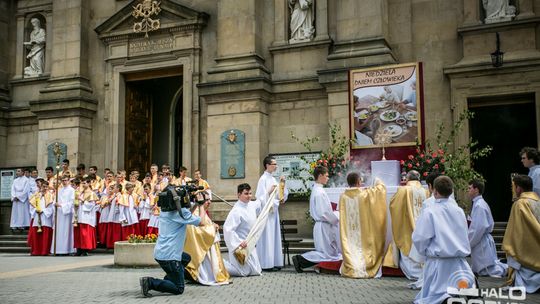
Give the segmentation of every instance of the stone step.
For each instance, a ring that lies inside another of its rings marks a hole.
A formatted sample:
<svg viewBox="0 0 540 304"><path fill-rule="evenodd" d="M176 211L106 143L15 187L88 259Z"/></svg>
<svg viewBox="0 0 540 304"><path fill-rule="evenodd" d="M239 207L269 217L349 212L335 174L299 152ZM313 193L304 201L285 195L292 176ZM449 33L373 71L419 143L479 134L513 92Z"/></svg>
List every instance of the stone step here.
<svg viewBox="0 0 540 304"><path fill-rule="evenodd" d="M29 254L30 252L30 248L28 247L0 247L0 253L25 253Z"/></svg>
<svg viewBox="0 0 540 304"><path fill-rule="evenodd" d="M507 222L494 222L494 228L506 228L507 224Z"/></svg>
<svg viewBox="0 0 540 304"><path fill-rule="evenodd" d="M5 247L28 247L27 241L26 240L22 241L24 240L0 240L0 248Z"/></svg>
<svg viewBox="0 0 540 304"><path fill-rule="evenodd" d="M27 239L27 235L0 235L0 241L26 241Z"/></svg>

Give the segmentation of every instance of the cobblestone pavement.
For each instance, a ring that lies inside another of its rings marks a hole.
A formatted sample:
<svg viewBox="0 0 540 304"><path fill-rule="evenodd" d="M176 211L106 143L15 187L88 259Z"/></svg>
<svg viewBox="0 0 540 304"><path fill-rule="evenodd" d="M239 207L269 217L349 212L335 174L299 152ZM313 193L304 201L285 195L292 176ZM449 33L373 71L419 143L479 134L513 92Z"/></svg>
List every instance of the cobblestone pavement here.
<svg viewBox="0 0 540 304"><path fill-rule="evenodd" d="M407 289L407 279L386 277L382 279L362 280L347 279L336 275L317 274L313 272L298 274L290 266L279 272L265 273L262 277L234 278L232 286L210 287L188 284L184 294L180 296L166 295L153 291L154 297L149 299L141 297L138 278L142 276L163 277L163 272L158 268L118 268L113 266L113 256L105 254L82 257L31 257L26 255L8 254L0 254L0 304L51 303L177 303L185 301L191 303L277 303L281 304L324 303L411 303L417 291ZM496 287L502 284L503 279L481 278L480 283L483 288ZM526 303L540 303L540 294L528 295ZM46 300L41 299L45 290Z"/></svg>

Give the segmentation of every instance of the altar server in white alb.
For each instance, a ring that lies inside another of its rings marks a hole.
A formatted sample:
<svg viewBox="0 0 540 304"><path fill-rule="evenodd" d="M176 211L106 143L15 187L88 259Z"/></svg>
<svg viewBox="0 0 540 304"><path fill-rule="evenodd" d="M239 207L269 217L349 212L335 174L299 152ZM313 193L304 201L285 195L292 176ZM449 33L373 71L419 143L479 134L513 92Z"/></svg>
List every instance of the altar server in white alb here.
<svg viewBox="0 0 540 304"><path fill-rule="evenodd" d="M485 187L484 183L480 180L473 180L469 182L468 191L468 195L472 202L471 222L469 228L468 233L471 249L471 264L473 272L481 276L502 277L506 275L508 266L499 261L497 257L495 243L491 233L494 227L494 223L490 208L486 201L482 197Z"/></svg>
<svg viewBox="0 0 540 304"><path fill-rule="evenodd" d="M451 296L447 292L447 288L472 288L476 286L452 286L453 283L464 283L460 279L455 282L450 278L457 275L472 278L474 283L474 276L466 258L470 253L470 246L468 238L467 222L463 210L451 201L449 197L453 191L453 182L448 176L438 176L434 182L434 193L435 203L422 211L417 221L412 237L413 242L418 252L426 257L424 268L422 288L416 297L414 303L431 304L441 303Z"/></svg>
<svg viewBox="0 0 540 304"><path fill-rule="evenodd" d="M256 250L251 251L251 253L246 259L244 265L240 264L233 252L239 247L246 248L247 244L246 239L250 231L255 223L257 218L256 211L262 204L258 201L251 201L252 190L249 184L245 183L239 185L237 189L238 196L238 200L229 213L223 226L223 232L226 245L228 249L229 261L224 260L225 267L231 276L238 276L243 277L261 275L262 270Z"/></svg>
<svg viewBox="0 0 540 304"><path fill-rule="evenodd" d="M338 235L339 223L339 218L333 210L328 196L323 188L329 179L328 168L321 166L317 166L314 170L313 174L315 181L310 198L310 215L315 221L313 232L315 251L311 251L303 254L294 256L293 261L295 268L297 272L302 272L304 268L316 265L321 262L338 261L342 260L342 256L339 247L340 240Z"/></svg>
<svg viewBox="0 0 540 304"><path fill-rule="evenodd" d="M284 266L283 261L279 212L278 211L279 205L286 201L288 194L287 188L285 186L285 177L280 177L279 184L272 175L277 169L277 162L272 156L268 156L263 159L263 164L265 171L258 181L256 193L256 198L261 204L265 204L275 187L279 187L278 194L274 200L270 203L274 204L273 209L271 209L266 226L256 246L257 253L263 270L279 270Z"/></svg>
<svg viewBox="0 0 540 304"><path fill-rule="evenodd" d="M51 246L51 253L54 253L55 241L56 243L56 254L68 254L75 253L73 229L73 205L75 198L75 190L70 185L70 176L63 176L61 180L62 184L58 191L58 201L55 205L57 209L56 214L57 218L55 221L55 227L53 233L53 238Z"/></svg>
<svg viewBox="0 0 540 304"><path fill-rule="evenodd" d="M16 177L12 184L11 191L12 210L11 215L10 225L11 229L21 229L26 228L30 226L30 212L29 207L30 185L28 178L24 175L22 169L18 168L16 171Z"/></svg>

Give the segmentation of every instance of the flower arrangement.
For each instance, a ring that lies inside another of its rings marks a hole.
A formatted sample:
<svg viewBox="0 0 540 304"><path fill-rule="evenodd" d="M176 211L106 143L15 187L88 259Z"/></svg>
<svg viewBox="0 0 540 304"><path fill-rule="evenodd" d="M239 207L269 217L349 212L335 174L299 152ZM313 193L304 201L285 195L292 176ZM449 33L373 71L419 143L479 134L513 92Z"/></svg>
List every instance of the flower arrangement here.
<svg viewBox="0 0 540 304"><path fill-rule="evenodd" d="M437 170L442 173L450 177L454 182L456 190L463 191L467 189L468 182L473 179L484 179L482 175L475 170L472 165L475 160L485 157L491 152L492 147L488 146L483 147L479 147L477 141L470 139L468 143L458 146L455 145L456 140L462 129L466 121L474 118L474 113L466 110L459 115L457 120L447 133L445 125L441 123L437 128L435 140L435 145L428 141L426 143L426 148L422 149L417 145L416 155L409 155L407 159L400 161L404 171L416 170L420 172L423 178L427 176L429 172Z"/></svg>
<svg viewBox="0 0 540 304"><path fill-rule="evenodd" d="M157 239L157 235L155 234L147 234L144 236L140 235L130 234L127 239L128 242L131 243L156 243Z"/></svg>
<svg viewBox="0 0 540 304"><path fill-rule="evenodd" d="M346 172L349 170L350 164L350 159L346 156L352 141L346 136L342 135L342 130L340 125L336 123L329 125L330 133L330 147L325 151L320 153L318 159L310 161L311 160L302 159L306 162L310 164L310 168L309 173L312 174L315 167L318 166L323 166L328 168L330 181L327 186L338 185L344 181ZM291 137L304 146L307 151L312 152L312 145L321 139L318 137L314 137L301 140L291 132ZM313 181L313 178L308 179Z"/></svg>
<svg viewBox="0 0 540 304"><path fill-rule="evenodd" d="M430 149L422 150L420 146L417 144L416 154L412 155L408 155L407 159L400 162L404 172L406 171L415 170L419 172L423 181L426 178L430 172L437 171L442 172L440 173L445 174L445 165L446 161L445 156L445 151L442 149L438 149L437 151L433 151Z"/></svg>

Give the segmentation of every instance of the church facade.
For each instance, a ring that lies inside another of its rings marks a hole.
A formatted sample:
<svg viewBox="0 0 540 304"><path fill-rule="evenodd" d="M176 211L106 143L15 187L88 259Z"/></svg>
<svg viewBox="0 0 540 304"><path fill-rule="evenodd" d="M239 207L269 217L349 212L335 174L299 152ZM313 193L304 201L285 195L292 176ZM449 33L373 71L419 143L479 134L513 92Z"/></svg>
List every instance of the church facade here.
<svg viewBox="0 0 540 304"><path fill-rule="evenodd" d="M234 197L233 190L240 181L255 184L262 170L262 160L268 153L306 152L289 134L321 137L314 149L323 150L329 145L329 123L339 123L347 136L349 131L349 91L348 70L421 61L423 69L423 101L426 139L433 137L438 122L454 122L464 109L488 109L500 113L525 103L533 128L525 136L531 140L525 144L537 146L540 93L540 0L497 1L507 6L497 19L480 0L449 1L445 0L244 0L195 1L189 0L131 1L94 0L3 0L0 6L0 167L35 166L41 173L50 162L49 147L56 142L64 143L72 166L83 163L104 168L148 171L151 163L169 163L174 169L185 165L189 171L201 169L216 191ZM245 138L245 175L241 178L223 179L220 170L222 158L221 143L222 134L232 129L243 131ZM495 51L497 32L504 55L504 65L494 68L490 54ZM468 126L460 137L461 142L467 142L475 126Z"/></svg>

